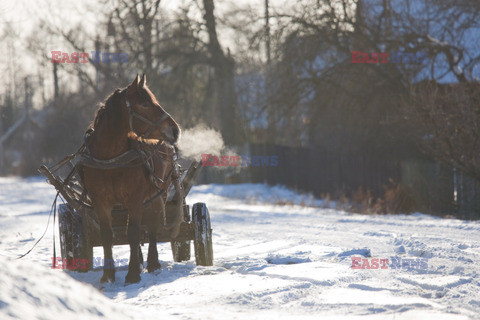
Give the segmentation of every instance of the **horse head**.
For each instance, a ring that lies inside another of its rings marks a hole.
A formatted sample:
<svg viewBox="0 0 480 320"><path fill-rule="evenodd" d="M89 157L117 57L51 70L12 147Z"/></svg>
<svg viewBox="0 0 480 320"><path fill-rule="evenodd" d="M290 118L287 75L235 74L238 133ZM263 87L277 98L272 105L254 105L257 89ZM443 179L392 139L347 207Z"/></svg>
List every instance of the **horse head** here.
<svg viewBox="0 0 480 320"><path fill-rule="evenodd" d="M178 141L180 134L180 127L172 117L162 108L157 100L146 84L146 75L144 74L141 79L137 74L135 79L125 90L125 104L129 112L129 120L130 130L134 132L138 137L153 139L164 140L174 145Z"/></svg>

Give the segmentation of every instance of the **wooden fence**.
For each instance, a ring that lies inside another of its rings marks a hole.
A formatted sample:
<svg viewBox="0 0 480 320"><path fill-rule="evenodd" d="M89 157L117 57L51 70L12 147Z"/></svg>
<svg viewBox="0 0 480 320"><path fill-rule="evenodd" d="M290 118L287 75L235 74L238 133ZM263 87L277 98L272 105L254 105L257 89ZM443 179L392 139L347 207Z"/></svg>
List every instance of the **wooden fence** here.
<svg viewBox="0 0 480 320"><path fill-rule="evenodd" d="M211 167L205 167L198 181L200 183L236 183L243 182L266 183L273 185L280 184L301 191L310 192L318 197L325 196L328 192L333 199L339 199L340 195L352 196L360 187L364 191L369 190L374 198L384 197L385 186L398 182L411 198L413 205L413 210L440 216L452 216L462 219L475 220L480 218L480 184L468 176L438 163L424 159L417 159L389 160L366 156L354 156L336 155L309 148L296 148L274 145L264 145L250 144L245 154L252 156L278 156L278 165L260 166L249 166L245 168L233 167L220 169Z"/></svg>
<svg viewBox="0 0 480 320"><path fill-rule="evenodd" d="M343 194L350 195L359 189L369 190L374 197L382 197L386 186L392 181L401 184L413 199L416 211L434 214L441 216L449 215L464 219L480 219L480 184L471 178L450 168L435 162L422 159L400 160L387 160L363 156L354 156L334 155L307 148L295 148L273 145L258 145L252 144L249 149L251 155L278 156L278 166L249 167L251 182L265 182L271 184L281 184L296 189L314 193L317 197L329 193L335 198Z"/></svg>

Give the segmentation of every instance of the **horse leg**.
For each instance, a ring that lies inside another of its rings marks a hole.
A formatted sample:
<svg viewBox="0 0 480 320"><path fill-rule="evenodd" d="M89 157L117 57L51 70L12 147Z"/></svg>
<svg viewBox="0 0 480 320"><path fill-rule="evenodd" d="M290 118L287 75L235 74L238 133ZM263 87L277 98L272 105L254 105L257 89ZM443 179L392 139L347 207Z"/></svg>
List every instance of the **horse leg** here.
<svg viewBox="0 0 480 320"><path fill-rule="evenodd" d="M125 284L132 283L136 283L141 280L140 275L140 263L139 259L140 241L140 227L142 212L142 202L140 202L140 205L132 206L128 207L129 219L127 233L127 235L130 247L130 258L128 272L125 279Z"/></svg>
<svg viewBox="0 0 480 320"><path fill-rule="evenodd" d="M101 283L110 282L115 282L115 271L112 250L113 236L112 221L110 211L111 209L100 208L100 209L95 208L100 223L100 230L104 252L104 268L103 275L101 279Z"/></svg>
<svg viewBox="0 0 480 320"><path fill-rule="evenodd" d="M162 267L158 261L157 240L157 231L160 217L163 213L158 210L160 204L161 198L160 198L152 203L152 210L151 219L149 222L148 232L149 234L149 242L147 262L147 268L148 272L152 272ZM157 208L157 210L154 209Z"/></svg>

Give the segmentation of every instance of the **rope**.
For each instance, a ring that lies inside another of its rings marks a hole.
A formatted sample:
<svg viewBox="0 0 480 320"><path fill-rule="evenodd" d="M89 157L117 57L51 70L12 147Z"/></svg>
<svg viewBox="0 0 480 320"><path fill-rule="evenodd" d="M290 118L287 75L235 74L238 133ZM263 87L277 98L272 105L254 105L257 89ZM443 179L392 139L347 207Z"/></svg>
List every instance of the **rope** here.
<svg viewBox="0 0 480 320"><path fill-rule="evenodd" d="M32 247L32 248L22 255L16 258L16 259L20 259L24 257L30 253L42 239L45 235L48 229L49 224L51 215L52 215L52 211L54 213L53 230L53 234L54 254L54 258L53 263L55 263L55 257L56 259L55 252L55 225L56 211L56 207L57 199L59 195L58 191L53 202L48 219L46 228L42 235L36 242Z"/></svg>

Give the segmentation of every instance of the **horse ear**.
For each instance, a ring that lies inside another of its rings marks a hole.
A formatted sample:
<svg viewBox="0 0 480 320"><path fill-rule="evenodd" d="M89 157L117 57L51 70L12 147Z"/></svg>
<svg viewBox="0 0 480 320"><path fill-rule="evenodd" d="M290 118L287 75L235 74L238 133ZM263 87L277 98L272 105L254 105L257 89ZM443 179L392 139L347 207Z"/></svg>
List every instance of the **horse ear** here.
<svg viewBox="0 0 480 320"><path fill-rule="evenodd" d="M140 82L140 87L144 87L146 83L146 74L143 74L142 78Z"/></svg>
<svg viewBox="0 0 480 320"><path fill-rule="evenodd" d="M138 74L137 75L133 82L132 81L132 85L136 87L138 86L140 82L140 78Z"/></svg>

